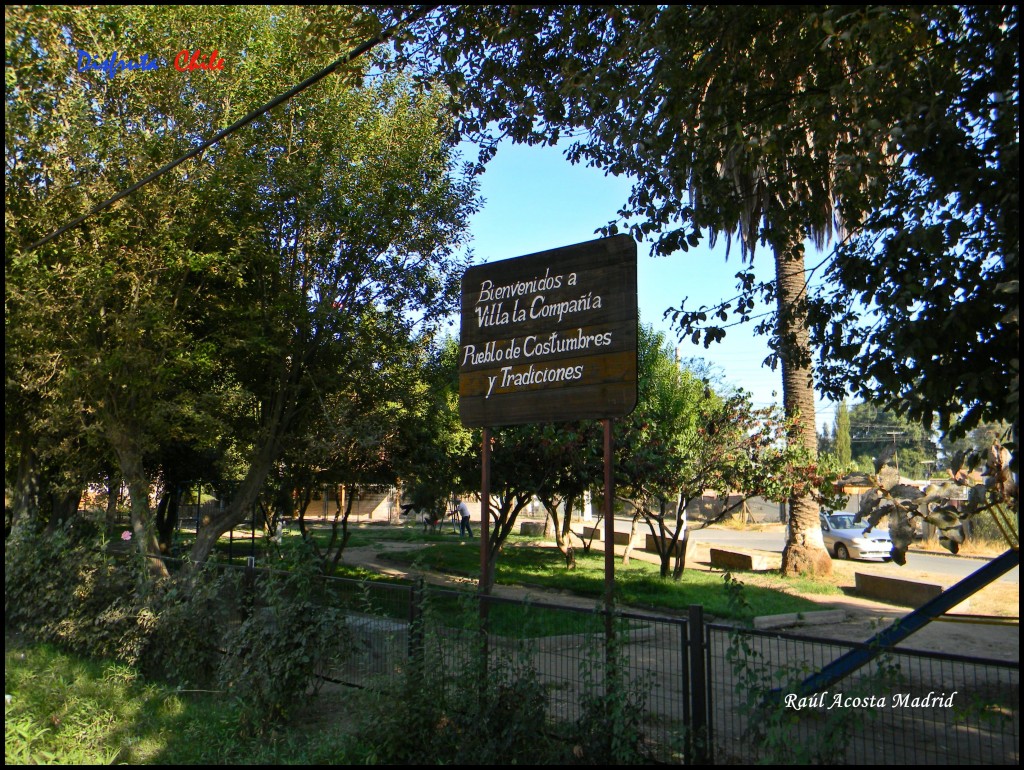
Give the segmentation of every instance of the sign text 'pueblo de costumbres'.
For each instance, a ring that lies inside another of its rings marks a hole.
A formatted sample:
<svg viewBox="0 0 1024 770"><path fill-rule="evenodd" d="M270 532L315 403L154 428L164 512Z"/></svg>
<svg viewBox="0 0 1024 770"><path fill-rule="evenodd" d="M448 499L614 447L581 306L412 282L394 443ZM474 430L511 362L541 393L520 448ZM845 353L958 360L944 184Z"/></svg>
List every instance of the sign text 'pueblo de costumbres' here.
<svg viewBox="0 0 1024 770"><path fill-rule="evenodd" d="M636 405L637 357L637 309L636 244L629 236L621 235L469 268L463 278L459 363L460 379L460 416L465 427L477 427L619 417L630 413Z"/></svg>

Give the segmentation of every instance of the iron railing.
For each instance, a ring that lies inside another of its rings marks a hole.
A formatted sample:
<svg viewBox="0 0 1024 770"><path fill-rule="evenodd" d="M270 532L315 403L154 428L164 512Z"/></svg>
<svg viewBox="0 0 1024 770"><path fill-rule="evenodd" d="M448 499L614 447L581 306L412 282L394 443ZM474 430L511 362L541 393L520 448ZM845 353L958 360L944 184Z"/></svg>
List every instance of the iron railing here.
<svg viewBox="0 0 1024 770"><path fill-rule="evenodd" d="M599 605L591 609L494 597L415 584L322 578L320 602L345 609L346 624L354 643L353 654L323 676L335 682L363 688L400 680L414 659L449 673L452 681L484 658L484 668L511 665L530 670L546 688L549 719L574 721L583 717L580 706L588 695L603 692L609 672L643 704L643 734L649 754L663 762L710 761L721 764L760 762L888 764L892 763L1019 764L1019 664L900 649L881 654L824 693L802 694L798 685L824 665L861 644L704 623L698 608L687 617L667 617L644 613L616 612L611 619ZM248 587L269 572L250 569Z"/></svg>

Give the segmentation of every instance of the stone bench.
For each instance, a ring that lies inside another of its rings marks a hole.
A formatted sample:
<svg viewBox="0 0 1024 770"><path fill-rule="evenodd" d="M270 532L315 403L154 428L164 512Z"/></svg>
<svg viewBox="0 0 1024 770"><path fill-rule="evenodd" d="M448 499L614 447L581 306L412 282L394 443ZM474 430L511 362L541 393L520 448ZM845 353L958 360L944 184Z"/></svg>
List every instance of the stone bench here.
<svg viewBox="0 0 1024 770"><path fill-rule="evenodd" d="M907 579L855 572L855 590L858 596L877 599L890 603L917 608L941 594L944 590L941 585L923 583ZM966 600L957 607L963 609L967 603Z"/></svg>
<svg viewBox="0 0 1024 770"><path fill-rule="evenodd" d="M660 539L667 548L670 538L657 538L649 533L645 537L645 551L653 553L659 553L657 544ZM677 557L682 554L684 545L683 536L682 534L671 551L671 555Z"/></svg>
<svg viewBox="0 0 1024 770"><path fill-rule="evenodd" d="M583 539L588 541L592 539L599 542L603 541L604 527L583 527ZM614 545L629 545L629 532L614 532Z"/></svg>
<svg viewBox="0 0 1024 770"><path fill-rule="evenodd" d="M755 617L753 623L755 629L762 629L780 628L796 626L836 624L841 623L846 620L846 612L842 610L825 610L800 613L789 613L777 615Z"/></svg>
<svg viewBox="0 0 1024 770"><path fill-rule="evenodd" d="M527 522L522 522L520 528L520 534L524 536L543 537L545 534L546 526L547 522L536 522L531 521Z"/></svg>
<svg viewBox="0 0 1024 770"><path fill-rule="evenodd" d="M769 569L767 559L763 556L731 551L715 548L710 548L710 560L711 566L726 569L735 569L748 571Z"/></svg>

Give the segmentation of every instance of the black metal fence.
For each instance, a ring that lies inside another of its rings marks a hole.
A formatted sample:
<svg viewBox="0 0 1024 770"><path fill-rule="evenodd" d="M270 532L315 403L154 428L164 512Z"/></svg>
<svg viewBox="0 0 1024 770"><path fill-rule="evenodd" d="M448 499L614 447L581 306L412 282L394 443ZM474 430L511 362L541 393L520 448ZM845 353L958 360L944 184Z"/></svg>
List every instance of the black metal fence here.
<svg viewBox="0 0 1024 770"><path fill-rule="evenodd" d="M760 762L888 764L892 763L1019 764L1019 664L903 650L882 653L824 693L800 694L800 681L858 644L744 629L704 622L698 607L687 617L667 617L621 611L610 618L599 606L589 609L507 599L417 585L323 578L322 601L346 610L346 624L354 642L354 654L325 675L333 682L362 687L398 680L416 655L453 674L477 661L482 649L492 667L510 662L530 669L545 686L550 719L578 720L585 696L607 687L606 674L612 670L644 704L643 732L648 752L662 762L705 761L723 764ZM260 573L249 570L250 585Z"/></svg>
<svg viewBox="0 0 1024 770"><path fill-rule="evenodd" d="M803 695L798 685L812 673L849 650L867 645L748 630L739 631L718 625L705 626L705 639L708 661L711 738L720 763L771 761L792 763L907 764L1017 764L1019 756L1019 664L980 660L921 651L899 650L884 652L824 692Z"/></svg>

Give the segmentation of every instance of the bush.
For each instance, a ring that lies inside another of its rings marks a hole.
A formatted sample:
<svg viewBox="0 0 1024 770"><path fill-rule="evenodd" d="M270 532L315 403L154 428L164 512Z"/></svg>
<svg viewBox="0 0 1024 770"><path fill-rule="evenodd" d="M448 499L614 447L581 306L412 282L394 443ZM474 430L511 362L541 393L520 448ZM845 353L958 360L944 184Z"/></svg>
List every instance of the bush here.
<svg viewBox="0 0 1024 770"><path fill-rule="evenodd" d="M584 678L584 691L580 699L581 715L566 733L571 742L574 763L603 766L617 764L648 764L652 759L645 750L643 727L650 680L629 681L624 671L624 660L617 637L613 641L607 661L590 660ZM603 672L603 683L597 680L598 672Z"/></svg>
<svg viewBox="0 0 1024 770"><path fill-rule="evenodd" d="M191 577L173 577L156 582L135 615L135 622L121 640L118 657L138 667L144 676L190 687L205 687L214 682L222 656L220 648L230 612L231 599L239 593L237 576L230 573L218 576L211 571L203 571Z"/></svg>
<svg viewBox="0 0 1024 770"><path fill-rule="evenodd" d="M546 692L533 669L507 658L501 662L488 661L475 605L469 598L453 608L449 601L441 605L427 592L418 610L419 619L411 630L415 651L397 683L389 680L377 688L370 688L361 697L357 745L351 749L358 761L373 764L541 764L558 760L558 749L546 734ZM440 633L423 633L424 628L441 629Z"/></svg>
<svg viewBox="0 0 1024 770"><path fill-rule="evenodd" d="M5 544L5 622L11 626L85 655L97 657L115 657L120 640L134 622L133 610L134 580L131 570L119 570L105 553L102 539L87 527L74 527L70 524L53 532L36 532L27 527L19 528ZM75 530L86 532L86 536L76 536Z"/></svg>
<svg viewBox="0 0 1024 770"><path fill-rule="evenodd" d="M321 681L318 676L351 650L351 639L341 611L312 600L319 581L315 561L305 558L292 572L283 573L271 572L254 589L254 604L245 620L224 640L228 653L221 661L217 676L220 685L234 697L239 711L239 726L243 734L260 734L289 716L290 708L300 702L302 695L317 692Z"/></svg>
<svg viewBox="0 0 1024 770"><path fill-rule="evenodd" d="M427 627L445 629L423 640L420 652L398 682L367 692L360 710L359 746L351 751L360 761L375 764L612 764L649 762L643 751L644 683L626 683L618 655L605 660L603 645L592 669L595 674L610 662L615 672L607 689L597 676L589 677L581 694L582 716L575 722L559 722L549 717L549 690L529 661L528 640L520 651L498 656L484 648L476 607L463 607L463 618L433 618L436 611L428 605L421 609ZM465 651L461 662L454 661L453 649Z"/></svg>
<svg viewBox="0 0 1024 770"><path fill-rule="evenodd" d="M72 524L50 533L20 527L7 542L5 552L5 623L12 628L86 657L116 660L139 668L146 676L163 678L175 683L201 685L210 681L218 663L219 628L223 628L223 598L231 580L202 574L193 579L169 578L152 583L143 578L142 557L136 552L114 558L106 553L106 545L98 529Z"/></svg>
<svg viewBox="0 0 1024 770"><path fill-rule="evenodd" d="M369 693L361 711L364 719L358 734L362 761L375 764L544 764L562 761L566 748L552 739L546 724L547 693L532 669L506 661L495 665L483 676L478 661L454 675L443 666L411 667L400 684Z"/></svg>

